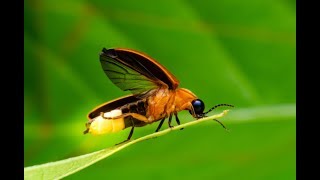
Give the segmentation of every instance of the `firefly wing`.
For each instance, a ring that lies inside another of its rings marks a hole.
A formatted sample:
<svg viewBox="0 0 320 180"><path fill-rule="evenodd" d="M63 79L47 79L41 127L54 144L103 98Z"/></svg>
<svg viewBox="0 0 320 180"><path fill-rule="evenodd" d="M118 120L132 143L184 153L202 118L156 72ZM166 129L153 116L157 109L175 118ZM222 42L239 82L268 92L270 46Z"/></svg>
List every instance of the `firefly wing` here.
<svg viewBox="0 0 320 180"><path fill-rule="evenodd" d="M124 91L131 91L135 96L140 97L151 89L155 89L161 87L166 87L170 89L175 89L179 86L179 81L163 66L148 56L136 51L127 49L105 49L105 47L100 55L100 61L103 69L105 73L114 84Z"/></svg>
<svg viewBox="0 0 320 180"><path fill-rule="evenodd" d="M139 99L132 95L126 95L128 96L121 97L117 99L104 103L94 109L90 112L89 112L88 116L87 116L89 120L93 119L98 116L99 116L101 112L108 112L115 109L120 107L126 104L138 101Z"/></svg>

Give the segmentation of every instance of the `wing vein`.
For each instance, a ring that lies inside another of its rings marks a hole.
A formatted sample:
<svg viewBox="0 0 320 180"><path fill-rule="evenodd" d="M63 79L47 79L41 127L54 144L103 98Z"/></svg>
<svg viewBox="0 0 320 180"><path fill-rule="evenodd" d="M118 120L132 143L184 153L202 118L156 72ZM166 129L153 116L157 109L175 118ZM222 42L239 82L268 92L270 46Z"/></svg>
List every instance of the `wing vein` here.
<svg viewBox="0 0 320 180"><path fill-rule="evenodd" d="M105 60L100 60L103 61L107 63L107 62L112 64L122 69L126 72L129 73L128 70L121 66L111 61Z"/></svg>

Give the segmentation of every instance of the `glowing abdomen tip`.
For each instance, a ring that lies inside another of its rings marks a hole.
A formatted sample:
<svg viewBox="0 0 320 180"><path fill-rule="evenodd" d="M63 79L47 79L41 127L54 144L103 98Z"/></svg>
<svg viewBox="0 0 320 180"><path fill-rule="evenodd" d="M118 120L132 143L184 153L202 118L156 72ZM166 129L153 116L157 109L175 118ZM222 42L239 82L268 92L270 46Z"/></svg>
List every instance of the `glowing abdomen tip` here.
<svg viewBox="0 0 320 180"><path fill-rule="evenodd" d="M103 117L99 116L97 116L93 121L90 126L89 131L91 133L94 135L99 135L104 134L117 132L125 128L124 118L114 119L104 119ZM104 117L116 117L121 115L122 114L121 110L112 110L112 111L104 113Z"/></svg>

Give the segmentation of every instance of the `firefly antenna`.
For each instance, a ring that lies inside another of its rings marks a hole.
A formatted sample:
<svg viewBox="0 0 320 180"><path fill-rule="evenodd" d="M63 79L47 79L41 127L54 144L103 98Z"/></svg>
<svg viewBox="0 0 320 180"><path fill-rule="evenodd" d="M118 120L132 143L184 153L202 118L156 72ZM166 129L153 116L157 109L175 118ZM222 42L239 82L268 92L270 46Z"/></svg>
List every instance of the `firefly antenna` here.
<svg viewBox="0 0 320 180"><path fill-rule="evenodd" d="M204 115L219 107L223 106L234 107L233 105L225 104L219 104L217 105L216 105L207 111L208 112L203 113Z"/></svg>
<svg viewBox="0 0 320 180"><path fill-rule="evenodd" d="M223 126L223 123L216 119L212 119L217 122L227 131L228 131L230 130L226 128L224 124Z"/></svg>

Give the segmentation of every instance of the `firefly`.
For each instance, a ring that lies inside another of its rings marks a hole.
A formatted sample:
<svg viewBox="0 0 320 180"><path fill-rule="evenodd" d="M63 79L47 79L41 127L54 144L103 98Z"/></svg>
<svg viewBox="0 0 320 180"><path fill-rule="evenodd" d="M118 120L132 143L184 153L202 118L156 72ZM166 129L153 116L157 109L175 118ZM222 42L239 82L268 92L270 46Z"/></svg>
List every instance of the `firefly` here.
<svg viewBox="0 0 320 180"><path fill-rule="evenodd" d="M100 54L100 61L103 71L112 82L123 91L130 91L131 94L105 103L97 107L90 111L87 117L89 121L86 124L86 129L83 134L90 133L96 135L100 135L110 133L114 133L130 127L131 129L128 137L124 142L130 140L136 127L141 127L159 121L160 122L155 132L159 131L164 121L168 118L168 127L173 127L171 123L173 115L178 125L180 125L180 121L178 117L178 112L186 110L196 119L203 118L214 109L220 106L226 106L233 107L233 105L225 104L219 104L204 112L205 108L204 102L197 97L194 93L187 89L179 87L179 80L162 65L154 59L143 53L134 50L121 48L109 49L103 48ZM218 122L225 128L223 124L215 118L214 120Z"/></svg>

